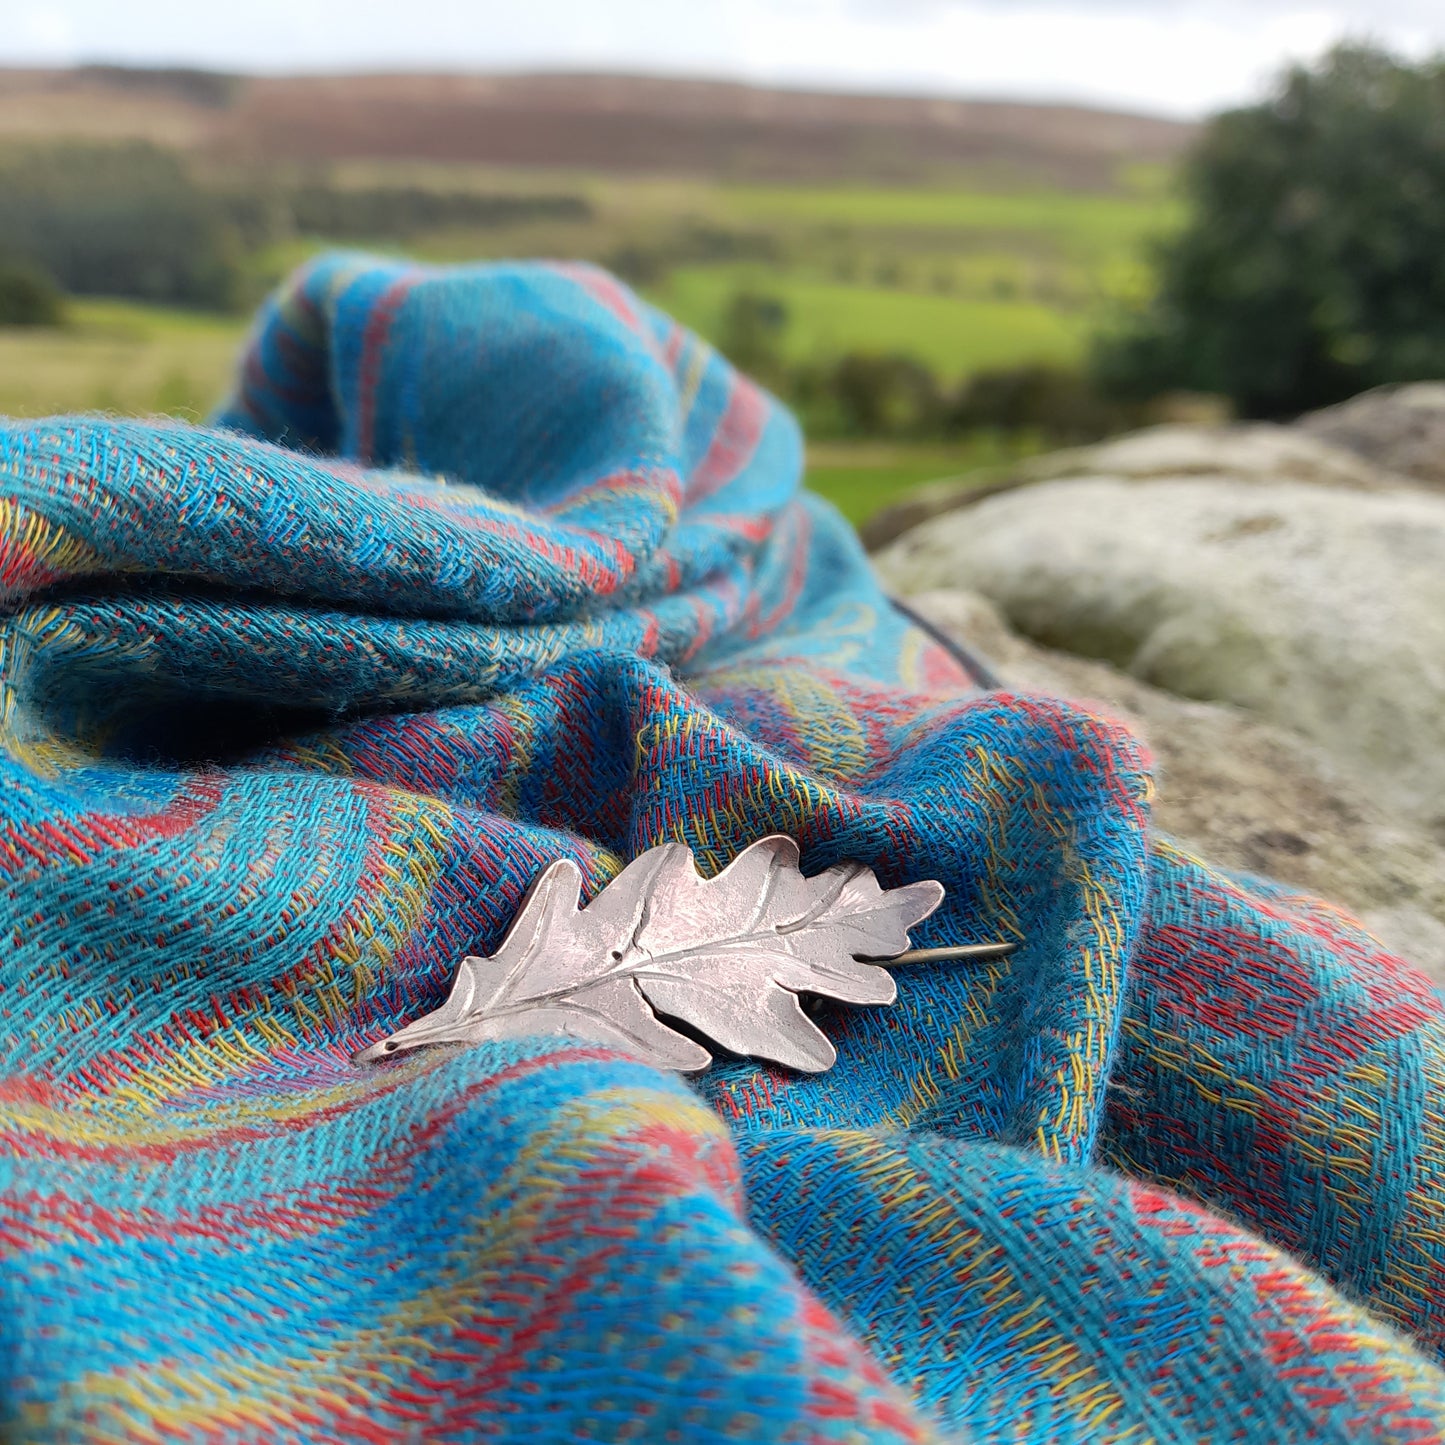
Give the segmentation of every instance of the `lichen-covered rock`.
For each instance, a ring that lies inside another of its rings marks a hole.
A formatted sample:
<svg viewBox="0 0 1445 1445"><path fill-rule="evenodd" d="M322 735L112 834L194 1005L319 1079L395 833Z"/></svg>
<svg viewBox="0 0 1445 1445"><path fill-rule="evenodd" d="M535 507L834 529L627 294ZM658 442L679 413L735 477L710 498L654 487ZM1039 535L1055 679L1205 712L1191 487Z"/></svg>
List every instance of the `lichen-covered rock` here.
<svg viewBox="0 0 1445 1445"><path fill-rule="evenodd" d="M1377 388L1342 404L1302 417L1295 425L1309 436L1419 484L1445 491L1445 382L1426 382Z"/></svg>
<svg viewBox="0 0 1445 1445"><path fill-rule="evenodd" d="M1092 701L1146 738L1156 758L1155 827L1224 868L1265 875L1341 904L1356 913L1383 942L1429 971L1436 982L1445 985L1445 847L1425 826L1401 817L1321 748L1294 733L1227 705L1184 700L1125 675L1110 666L1042 648L1012 632L996 609L978 593L941 589L912 597L909 604L945 633L987 656L1009 687Z"/></svg>
<svg viewBox="0 0 1445 1445"><path fill-rule="evenodd" d="M992 599L1016 630L1053 648L1109 662L1137 678L1184 697L1227 702L1315 741L1389 805L1445 830L1445 499L1417 489L1372 490L1219 476L1138 480L1115 475L1078 477L1005 492L917 527L875 560L886 583L904 596L939 587L968 587Z"/></svg>

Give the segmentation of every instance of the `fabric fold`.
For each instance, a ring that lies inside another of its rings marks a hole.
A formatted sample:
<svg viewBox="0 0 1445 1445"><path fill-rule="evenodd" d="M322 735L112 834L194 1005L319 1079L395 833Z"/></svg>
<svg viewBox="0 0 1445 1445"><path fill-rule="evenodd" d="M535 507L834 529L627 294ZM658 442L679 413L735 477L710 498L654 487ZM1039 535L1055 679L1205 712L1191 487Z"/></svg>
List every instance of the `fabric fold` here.
<svg viewBox="0 0 1445 1445"><path fill-rule="evenodd" d="M786 412L703 343L594 268L536 263L432 269L343 255L312 262L263 311L216 427L75 418L0 425L0 911L0 1277L4 1431L30 1440L768 1440L1432 1441L1442 1438L1441 999L1421 977L1328 905L1218 874L1150 836L1148 756L1121 725L1057 699L978 691L950 653L888 605L847 525L800 489L801 440ZM915 943L1019 942L1010 959L901 970L896 1007L819 1012L840 1061L817 1077L729 1058L692 1085L585 1041L495 1043L362 1068L351 1055L441 1001L459 957L493 951L540 868L570 857L590 897L644 848L680 840L708 873L775 831L798 839L806 872L856 858L889 886L932 877L948 894Z"/></svg>

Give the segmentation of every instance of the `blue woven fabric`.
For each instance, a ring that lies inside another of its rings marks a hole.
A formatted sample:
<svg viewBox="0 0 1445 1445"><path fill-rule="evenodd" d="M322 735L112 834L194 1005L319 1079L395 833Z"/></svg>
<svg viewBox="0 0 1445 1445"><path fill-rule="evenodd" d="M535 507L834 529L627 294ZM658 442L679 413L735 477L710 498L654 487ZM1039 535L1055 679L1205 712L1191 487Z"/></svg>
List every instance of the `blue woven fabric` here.
<svg viewBox="0 0 1445 1445"><path fill-rule="evenodd" d="M1059 700L976 690L955 658L888 606L846 524L799 488L801 441L788 414L697 339L590 267L527 265L429 269L342 255L303 269L262 314L216 429L80 418L0 425L0 902L8 947L0 957L0 1407L6 1439L57 1441L1119 1441L1440 1441L1445 1431L1440 997L1338 909L1270 885L1220 874L1150 835L1148 758L1119 725ZM732 1059L690 1084L587 1040L519 1040L359 1067L354 1052L438 1004L462 955L493 952L537 871L569 857L592 895L644 848L680 839L708 872L775 831L798 839L806 872L858 858L889 884L938 878L948 899L913 936L920 945L1018 939L1012 958L902 970L896 1007L820 1013L840 1062L818 1077Z"/></svg>

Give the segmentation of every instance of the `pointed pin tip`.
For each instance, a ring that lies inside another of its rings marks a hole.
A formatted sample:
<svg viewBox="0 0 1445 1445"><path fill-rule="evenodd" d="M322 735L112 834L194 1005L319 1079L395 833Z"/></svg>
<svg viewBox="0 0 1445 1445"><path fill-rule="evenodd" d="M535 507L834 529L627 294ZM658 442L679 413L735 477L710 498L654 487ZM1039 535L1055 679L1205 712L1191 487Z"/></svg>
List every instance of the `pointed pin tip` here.
<svg viewBox="0 0 1445 1445"><path fill-rule="evenodd" d="M980 944L918 949L909 951L890 959L876 961L887 967L919 963L986 959L1004 957L1013 954L1019 946L1016 941L1000 941Z"/></svg>

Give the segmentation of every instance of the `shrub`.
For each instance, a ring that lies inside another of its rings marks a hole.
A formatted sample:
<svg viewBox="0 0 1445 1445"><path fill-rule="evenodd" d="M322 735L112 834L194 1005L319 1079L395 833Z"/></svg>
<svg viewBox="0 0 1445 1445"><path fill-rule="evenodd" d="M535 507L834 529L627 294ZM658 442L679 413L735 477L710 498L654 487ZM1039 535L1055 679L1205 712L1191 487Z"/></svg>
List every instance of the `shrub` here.
<svg viewBox="0 0 1445 1445"><path fill-rule="evenodd" d="M633 287L640 288L660 283L666 278L669 266L668 257L661 249L633 243L625 243L604 256L605 267Z"/></svg>
<svg viewBox="0 0 1445 1445"><path fill-rule="evenodd" d="M857 435L892 436L926 435L938 430L946 409L937 380L927 366L908 355L853 353L844 356L833 370L830 387L845 429Z"/></svg>
<svg viewBox="0 0 1445 1445"><path fill-rule="evenodd" d="M1053 442L1082 444L1141 423L1144 409L1105 395L1082 372L1043 363L977 372L964 383L950 409L946 422L951 431L986 429L1010 432L1033 431Z"/></svg>
<svg viewBox="0 0 1445 1445"><path fill-rule="evenodd" d="M60 325L64 318L63 297L53 281L37 268L21 263L0 262L0 327L35 327Z"/></svg>

